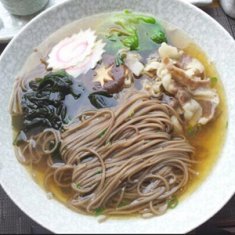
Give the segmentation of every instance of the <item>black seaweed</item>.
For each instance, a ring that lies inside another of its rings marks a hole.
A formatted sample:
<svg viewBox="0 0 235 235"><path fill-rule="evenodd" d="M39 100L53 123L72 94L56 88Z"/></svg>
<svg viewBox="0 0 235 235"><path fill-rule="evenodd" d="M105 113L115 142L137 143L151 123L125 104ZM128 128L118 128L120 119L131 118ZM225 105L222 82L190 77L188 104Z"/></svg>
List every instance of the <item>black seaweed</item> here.
<svg viewBox="0 0 235 235"><path fill-rule="evenodd" d="M103 108L116 106L117 104L117 100L111 95L104 91L100 91L92 93L88 96L91 104L98 109Z"/></svg>
<svg viewBox="0 0 235 235"><path fill-rule="evenodd" d="M32 88L23 94L22 101L22 105L24 116L23 128L26 132L34 128L38 128L38 126L46 127L50 127L56 129L61 129L62 125L68 122L67 113L67 109L64 103L65 97L70 94L76 99L80 97L83 90L84 90L80 84L79 88L74 91L73 86L73 78L64 71L59 71L57 72L52 72L48 74L43 78L39 78L29 83L29 87Z"/></svg>

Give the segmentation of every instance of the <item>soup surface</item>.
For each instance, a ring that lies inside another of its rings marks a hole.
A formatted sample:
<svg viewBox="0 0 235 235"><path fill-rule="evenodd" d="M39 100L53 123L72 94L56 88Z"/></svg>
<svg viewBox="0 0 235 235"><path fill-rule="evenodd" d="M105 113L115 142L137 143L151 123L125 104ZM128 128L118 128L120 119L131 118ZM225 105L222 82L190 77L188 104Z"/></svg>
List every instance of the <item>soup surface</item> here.
<svg viewBox="0 0 235 235"><path fill-rule="evenodd" d="M50 198L54 198L64 203L72 209L85 214L110 216L139 215L146 217L163 214L169 209L174 209L183 197L190 194L206 177L215 163L223 145L227 124L227 114L224 90L218 74L213 64L194 41L181 30L168 23L140 13L127 11L98 15L76 21L62 28L50 36L36 48L23 67L16 80L11 102L11 110L14 133L14 146L18 160L27 167L35 181L46 190Z"/></svg>

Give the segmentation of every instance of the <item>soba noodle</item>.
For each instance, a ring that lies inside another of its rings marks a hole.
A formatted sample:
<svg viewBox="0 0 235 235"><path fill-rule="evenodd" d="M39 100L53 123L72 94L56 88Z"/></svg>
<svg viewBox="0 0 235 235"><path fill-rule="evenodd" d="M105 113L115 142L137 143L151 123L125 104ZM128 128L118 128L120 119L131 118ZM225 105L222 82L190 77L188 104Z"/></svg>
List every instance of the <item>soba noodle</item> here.
<svg viewBox="0 0 235 235"><path fill-rule="evenodd" d="M177 116L173 109L145 93L140 92L135 94L131 93L124 97L122 104L115 109L105 109L85 112L76 118L72 123L65 127L62 133L52 129L48 129L36 136L31 138L26 146L22 148L22 156L32 156L25 161L36 163L43 157L48 157L48 165L50 172L45 179L45 184L52 176L58 187L72 187L75 193L72 199L67 202L70 207L84 213L93 214L98 209L102 208L104 215L119 215L139 213L146 217L162 214L166 211L168 200L187 184L192 173L193 155L194 150L184 137L175 135L171 121L171 116ZM64 163L54 164L51 154L59 148Z"/></svg>

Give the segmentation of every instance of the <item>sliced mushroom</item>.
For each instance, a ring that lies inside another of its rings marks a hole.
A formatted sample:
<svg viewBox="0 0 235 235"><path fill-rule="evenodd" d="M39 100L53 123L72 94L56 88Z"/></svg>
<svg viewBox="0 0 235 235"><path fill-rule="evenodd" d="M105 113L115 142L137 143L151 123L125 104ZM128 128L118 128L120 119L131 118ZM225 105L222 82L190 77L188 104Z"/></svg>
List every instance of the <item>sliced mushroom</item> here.
<svg viewBox="0 0 235 235"><path fill-rule="evenodd" d="M117 93L121 91L123 89L125 80L125 69L124 65L120 65L120 66L113 65L109 71L109 76L112 77L112 80L108 81L109 82L104 83L103 89L109 93L110 94Z"/></svg>

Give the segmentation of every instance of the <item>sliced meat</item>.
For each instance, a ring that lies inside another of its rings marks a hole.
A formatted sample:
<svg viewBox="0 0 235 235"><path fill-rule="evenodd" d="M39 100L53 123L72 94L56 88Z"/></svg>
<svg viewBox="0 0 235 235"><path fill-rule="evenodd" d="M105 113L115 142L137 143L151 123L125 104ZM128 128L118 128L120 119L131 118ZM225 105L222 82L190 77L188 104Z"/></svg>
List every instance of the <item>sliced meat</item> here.
<svg viewBox="0 0 235 235"><path fill-rule="evenodd" d="M185 70L188 64L192 61L192 57L186 54L183 54L177 62L176 65L178 67Z"/></svg>
<svg viewBox="0 0 235 235"><path fill-rule="evenodd" d="M187 71L185 72L190 76L192 76L201 77L199 78L203 79L205 74L204 73L205 68L204 67L200 61L195 58L191 58L193 59L187 64L185 64L185 68L183 68Z"/></svg>
<svg viewBox="0 0 235 235"><path fill-rule="evenodd" d="M205 124L209 122L215 115L217 105L218 107L219 101L219 97L216 91L217 90L206 88L201 88L194 90L192 93L195 98L201 106L203 111L202 117L199 121L199 123L204 125Z"/></svg>
<svg viewBox="0 0 235 235"><path fill-rule="evenodd" d="M202 108L199 103L195 100L194 99L190 99L189 101L185 103L182 107L184 111L184 117L187 122L192 126L196 125L201 117L202 117L202 112L203 114Z"/></svg>
<svg viewBox="0 0 235 235"><path fill-rule="evenodd" d="M191 94L186 90L185 90L182 88L178 89L178 90L176 94L176 98L177 98L179 102L182 106L192 98Z"/></svg>
<svg viewBox="0 0 235 235"><path fill-rule="evenodd" d="M185 120L187 124L193 126L197 124L205 124L213 118L215 114L216 108L219 103L219 97L216 91L209 86L211 86L211 82L209 78L205 78L205 69L203 65L199 60L188 55L176 48L163 43L159 49L160 60L149 60L144 70L152 78L151 85L149 82L145 88L151 91L154 90L154 94L160 92L159 87L163 88L169 95L162 95L162 102L167 103L176 110L179 115L183 114ZM155 89L156 86L159 89Z"/></svg>
<svg viewBox="0 0 235 235"><path fill-rule="evenodd" d="M180 84L187 87L191 89L196 89L200 87L206 87L206 88L210 86L210 80L208 79L203 80L199 79L196 80L191 78L183 69L178 68L175 66L171 64L169 64L168 67L168 69L172 76L172 80L173 79Z"/></svg>
<svg viewBox="0 0 235 235"><path fill-rule="evenodd" d="M215 89L209 88L198 88L198 89L191 91L192 95L197 99L211 99L215 100L215 102L219 103L219 98L217 93Z"/></svg>
<svg viewBox="0 0 235 235"><path fill-rule="evenodd" d="M198 102L202 108L203 112L202 111L202 116L199 120L198 123L203 125L207 124L210 120L212 120L215 115L216 108L218 104L212 101L208 100L198 100Z"/></svg>

